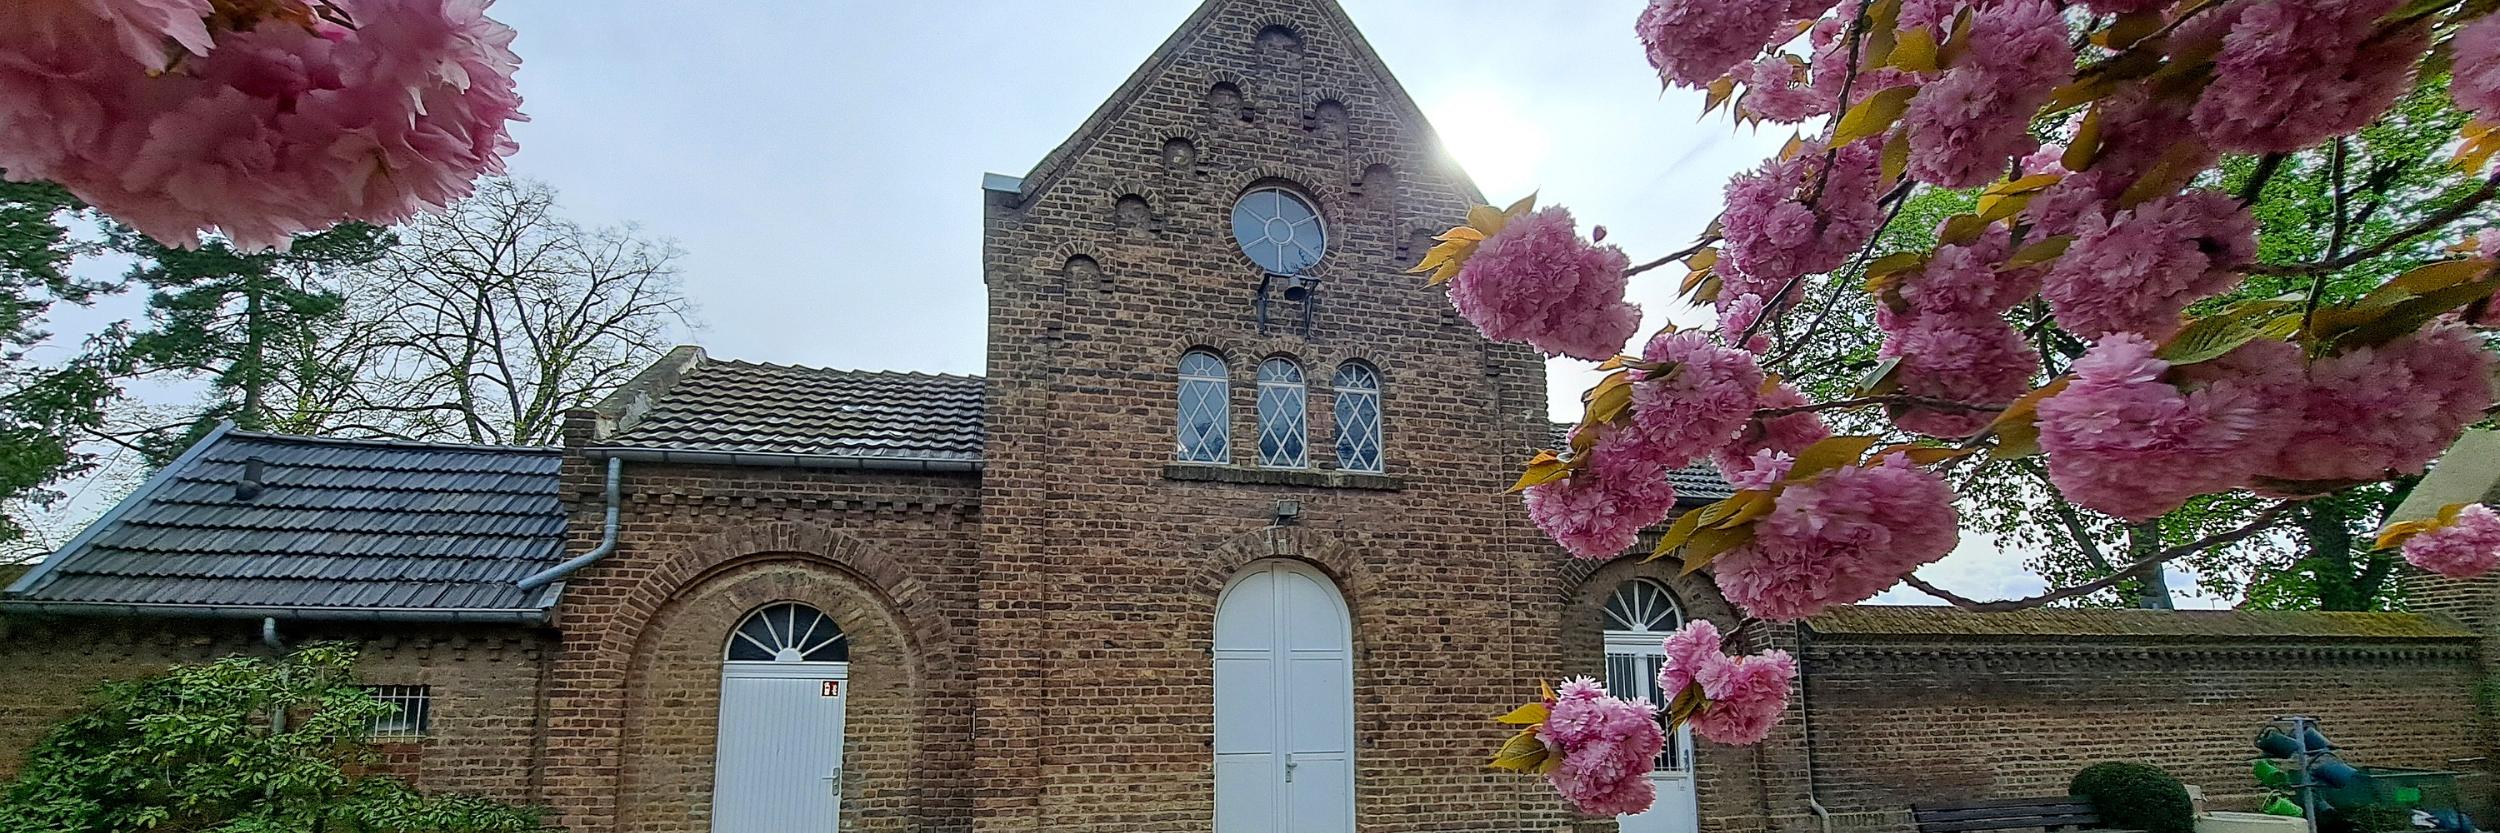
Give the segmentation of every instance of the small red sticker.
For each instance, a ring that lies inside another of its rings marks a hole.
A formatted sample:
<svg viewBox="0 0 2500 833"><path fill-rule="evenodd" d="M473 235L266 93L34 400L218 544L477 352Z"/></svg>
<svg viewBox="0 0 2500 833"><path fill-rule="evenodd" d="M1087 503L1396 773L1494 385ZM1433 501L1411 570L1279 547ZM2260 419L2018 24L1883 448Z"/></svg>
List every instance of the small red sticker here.
<svg viewBox="0 0 2500 833"><path fill-rule="evenodd" d="M841 681L837 680L822 680L821 696L828 697L833 697L840 696Z"/></svg>

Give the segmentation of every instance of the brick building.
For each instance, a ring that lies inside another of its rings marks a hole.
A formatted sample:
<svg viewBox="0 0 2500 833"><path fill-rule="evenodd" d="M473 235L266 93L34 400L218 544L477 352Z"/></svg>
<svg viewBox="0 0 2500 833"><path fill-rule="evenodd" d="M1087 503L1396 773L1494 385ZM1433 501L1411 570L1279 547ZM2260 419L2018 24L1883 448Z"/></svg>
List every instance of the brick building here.
<svg viewBox="0 0 2500 833"><path fill-rule="evenodd" d="M1403 267L1479 198L1362 36L1330 0L1208 0L1069 138L1022 177L986 177L983 264L990 303L987 377L844 371L718 360L684 347L569 424L562 450L496 449L220 433L0 596L0 747L22 748L95 680L285 642L338 637L366 643L368 680L425 709L394 727L393 754L419 784L547 805L573 831L929 830L946 831L1515 831L1618 826L1566 815L1543 786L1481 765L1505 732L1490 720L1555 675L1599 674L1642 694L1660 632L1697 616L1801 655L1804 678L1790 718L1759 748L1682 743L1660 763L1661 807L1619 824L1625 831L1900 829L1909 802L2055 793L2083 762L2128 758L2166 765L2227 804L2253 801L2242 746L2275 714L2317 713L2365 764L2478 768L2491 745L2475 695L2491 665L2492 588L2424 581L2425 615L2061 610L1983 617L1930 609L1859 607L1791 626L1740 622L1704 575L1680 576L1666 564L1570 562L1536 534L1503 486L1524 454L1552 443L1540 357L1481 339ZM1692 471L1682 491L1705 500L1725 486Z"/></svg>

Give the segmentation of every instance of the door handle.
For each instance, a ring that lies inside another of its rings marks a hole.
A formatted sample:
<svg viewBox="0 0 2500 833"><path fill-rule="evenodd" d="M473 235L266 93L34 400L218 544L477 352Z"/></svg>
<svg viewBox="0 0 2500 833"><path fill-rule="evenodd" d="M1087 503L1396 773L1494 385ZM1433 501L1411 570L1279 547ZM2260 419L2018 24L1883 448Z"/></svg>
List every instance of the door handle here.
<svg viewBox="0 0 2500 833"><path fill-rule="evenodd" d="M828 784L830 793L836 798L840 797L843 777L841 769L838 764L831 773L821 778Z"/></svg>
<svg viewBox="0 0 2500 833"><path fill-rule="evenodd" d="M1292 781L1294 772L1298 764L1292 752L1286 752L1284 758L1284 779L1287 783Z"/></svg>

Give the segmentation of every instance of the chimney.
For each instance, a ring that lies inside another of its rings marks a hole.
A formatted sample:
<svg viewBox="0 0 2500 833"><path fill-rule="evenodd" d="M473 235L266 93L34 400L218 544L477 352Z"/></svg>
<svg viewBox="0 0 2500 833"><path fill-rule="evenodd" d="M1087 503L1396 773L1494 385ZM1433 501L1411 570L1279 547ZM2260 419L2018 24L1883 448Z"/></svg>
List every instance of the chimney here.
<svg viewBox="0 0 2500 833"><path fill-rule="evenodd" d="M254 456L244 460L244 471L242 477L234 485L234 496L237 501L250 502L260 495L263 489L266 463L262 457Z"/></svg>

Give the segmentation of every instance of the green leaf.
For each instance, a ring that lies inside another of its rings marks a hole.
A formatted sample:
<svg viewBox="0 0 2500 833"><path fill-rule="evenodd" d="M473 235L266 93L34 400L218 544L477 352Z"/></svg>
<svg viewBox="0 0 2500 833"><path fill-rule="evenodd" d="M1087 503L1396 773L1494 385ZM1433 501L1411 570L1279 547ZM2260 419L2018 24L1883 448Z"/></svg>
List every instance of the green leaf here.
<svg viewBox="0 0 2500 833"><path fill-rule="evenodd" d="M1880 440L1877 436L1845 435L1825 438L1800 451L1791 465L1788 482L1801 482L1827 471L1857 463L1865 453Z"/></svg>
<svg viewBox="0 0 2500 833"><path fill-rule="evenodd" d="M1683 565L1680 574L1689 575L1707 566L1717 555L1753 540L1755 533L1754 527L1749 524L1727 529L1704 529L1696 532L1682 548Z"/></svg>
<svg viewBox="0 0 2500 833"><path fill-rule="evenodd" d="M1543 702L1531 702L1522 705L1498 718L1498 722L1517 725L1531 725L1543 723L1550 714L1548 707Z"/></svg>
<svg viewBox="0 0 2500 833"><path fill-rule="evenodd" d="M2175 366L2190 365L2216 359L2260 337L2261 332L2241 317L2226 312L2192 321L2158 349L2156 356Z"/></svg>
<svg viewBox="0 0 2500 833"><path fill-rule="evenodd" d="M1837 148L1885 132L1902 116L1910 99L1918 88L1906 86L1892 88L1877 92L1847 111L1835 126L1829 146Z"/></svg>

